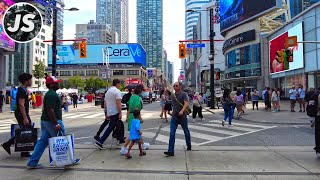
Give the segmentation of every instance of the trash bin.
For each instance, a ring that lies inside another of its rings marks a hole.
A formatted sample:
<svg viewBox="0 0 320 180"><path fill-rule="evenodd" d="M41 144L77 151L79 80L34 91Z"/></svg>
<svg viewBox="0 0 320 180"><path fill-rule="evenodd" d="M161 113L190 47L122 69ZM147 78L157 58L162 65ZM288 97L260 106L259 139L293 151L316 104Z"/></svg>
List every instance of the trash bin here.
<svg viewBox="0 0 320 180"><path fill-rule="evenodd" d="M101 106L101 97L97 97L95 100L95 106Z"/></svg>

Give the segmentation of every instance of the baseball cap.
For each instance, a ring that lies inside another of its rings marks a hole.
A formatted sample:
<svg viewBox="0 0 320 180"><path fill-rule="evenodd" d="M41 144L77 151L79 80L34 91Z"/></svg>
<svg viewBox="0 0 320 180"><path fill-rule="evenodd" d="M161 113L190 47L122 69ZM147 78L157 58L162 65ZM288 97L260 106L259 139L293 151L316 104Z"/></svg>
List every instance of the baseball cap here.
<svg viewBox="0 0 320 180"><path fill-rule="evenodd" d="M59 83L63 82L61 81L63 80L59 80L54 76L48 76L46 79L46 84Z"/></svg>

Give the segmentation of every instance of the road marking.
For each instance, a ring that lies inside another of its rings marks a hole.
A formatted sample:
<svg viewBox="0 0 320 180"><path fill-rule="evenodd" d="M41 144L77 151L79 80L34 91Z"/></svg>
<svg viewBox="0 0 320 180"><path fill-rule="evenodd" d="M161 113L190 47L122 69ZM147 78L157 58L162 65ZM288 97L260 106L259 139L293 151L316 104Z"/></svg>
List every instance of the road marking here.
<svg viewBox="0 0 320 180"><path fill-rule="evenodd" d="M257 130L257 129L257 128L255 129L249 128L239 127L235 125L231 127L230 128L231 129L243 131L247 131L245 132L249 131L253 131ZM204 124L207 126L216 127L223 128L223 126L220 124L222 123L218 124ZM224 127L227 128L228 128L227 126L227 122L226 125ZM258 128L258 129L260 129L262 128Z"/></svg>
<svg viewBox="0 0 320 180"><path fill-rule="evenodd" d="M156 141L158 141L163 142L168 144L169 142L169 137L167 136L163 136L165 135L158 134L157 139L156 137ZM175 144L178 145L186 145L186 142L184 140L178 139L176 137L175 142ZM192 146L193 145L197 146L198 144L192 142Z"/></svg>
<svg viewBox="0 0 320 180"><path fill-rule="evenodd" d="M154 138L156 134L157 133L149 132L142 130L142 137L150 138Z"/></svg>
<svg viewBox="0 0 320 180"><path fill-rule="evenodd" d="M105 113L96 113L98 114L94 114L89 116L83 117L86 119L94 118L100 116L104 115L102 116L104 116Z"/></svg>
<svg viewBox="0 0 320 180"><path fill-rule="evenodd" d="M72 113L66 113L68 114L63 114L63 117L74 116L76 114Z"/></svg>
<svg viewBox="0 0 320 180"><path fill-rule="evenodd" d="M0 120L0 133L9 132L11 132L11 124L16 124L18 123L10 119L6 120Z"/></svg>
<svg viewBox="0 0 320 180"><path fill-rule="evenodd" d="M198 139L202 139L211 141L213 140L217 141L223 139L222 137L219 137L211 135L204 134L195 132L193 132L191 130L190 134L191 132L191 137L198 138ZM180 129L177 129L176 132L177 134L184 135L184 131ZM160 129L163 131L170 132L170 130L167 126L166 128Z"/></svg>
<svg viewBox="0 0 320 180"><path fill-rule="evenodd" d="M234 132L230 131L232 129L227 129L227 128L224 130L217 129L204 127L200 126L192 125L188 125L189 129L201 130L204 131L216 133L222 134L233 135L239 135L243 133ZM204 125L206 125L205 123Z"/></svg>
<svg viewBox="0 0 320 180"><path fill-rule="evenodd" d="M251 124L242 123L232 122L232 124L237 125L245 126L249 127L260 128L268 128L271 126L265 126L261 125ZM208 122L217 123L217 120L212 120ZM218 119L218 122L221 122L222 120L219 121Z"/></svg>
<svg viewBox="0 0 320 180"><path fill-rule="evenodd" d="M239 134L241 135L236 135L224 138L223 139L223 140L232 138L237 137L244 135L246 135L254 133L265 130L270 129L277 127L278 126L274 126L267 128L258 130L245 133ZM207 142L197 144L200 145L198 146L204 145L215 142L217 141L209 141Z"/></svg>
<svg viewBox="0 0 320 180"><path fill-rule="evenodd" d="M89 114L80 114L78 115L73 116L69 117L66 117L66 119L70 119L82 117L87 115Z"/></svg>

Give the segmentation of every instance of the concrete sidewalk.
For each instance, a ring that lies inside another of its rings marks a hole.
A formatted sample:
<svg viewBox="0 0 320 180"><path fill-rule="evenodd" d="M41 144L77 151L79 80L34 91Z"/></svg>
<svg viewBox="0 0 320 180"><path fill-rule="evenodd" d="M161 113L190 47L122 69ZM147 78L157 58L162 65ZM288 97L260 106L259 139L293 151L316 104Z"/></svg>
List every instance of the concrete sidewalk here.
<svg viewBox="0 0 320 180"><path fill-rule="evenodd" d="M133 158L128 160L124 157L119 155L119 147L100 151L90 146L82 145L78 145L75 150L76 156L82 158L81 164L67 169L48 167L48 153L47 149L40 162L47 166L43 169L33 170L26 170L25 166L28 159L24 159L20 158L18 153L9 156L0 148L0 179L69 179L85 180L106 179L141 179L145 180L170 179L174 180L217 179L221 180L228 179L242 180L259 179L263 180L268 179L294 179L298 180L305 179L315 180L320 178L320 160L316 159L315 154L312 147L296 147L252 146L254 147L234 146L198 147L194 147L193 151L186 151L184 146L177 146L175 156L173 157L164 157L163 152L167 150L167 146L153 146L147 151L147 155L139 158L137 149L132 151Z"/></svg>
<svg viewBox="0 0 320 180"><path fill-rule="evenodd" d="M265 106L263 102L259 102L259 110L252 110L252 102L248 102L247 106L246 104L245 114L242 116L241 121L247 121L260 123L273 124L277 124L298 125L308 125L310 124L310 120L311 118L307 116L306 112L304 113L298 112L300 110L299 108L299 104L296 104L295 109L297 112L290 112L290 101L281 101L280 106L280 111L276 113L270 112L265 111L264 108ZM224 112L223 108L217 109L209 109L208 107L204 107L206 111L212 112L215 119L223 119Z"/></svg>

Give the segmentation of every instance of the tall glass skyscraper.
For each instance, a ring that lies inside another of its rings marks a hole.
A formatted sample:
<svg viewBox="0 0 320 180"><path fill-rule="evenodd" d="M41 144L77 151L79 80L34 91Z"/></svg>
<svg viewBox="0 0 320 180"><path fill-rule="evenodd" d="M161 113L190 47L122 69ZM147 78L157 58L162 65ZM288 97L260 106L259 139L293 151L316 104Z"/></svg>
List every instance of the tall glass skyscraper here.
<svg viewBox="0 0 320 180"><path fill-rule="evenodd" d="M119 36L119 37L118 41L122 43L127 43L129 39L128 9L128 0L96 0L96 19L97 23L110 25L113 32L117 32Z"/></svg>
<svg viewBox="0 0 320 180"><path fill-rule="evenodd" d="M307 8L314 4L318 2L320 2L320 0L289 0L290 2L290 8L291 14L291 18L293 18Z"/></svg>
<svg viewBox="0 0 320 180"><path fill-rule="evenodd" d="M193 39L193 27L196 26L199 16L200 12L187 12L186 15L185 19L186 27L185 31L186 35L186 39L191 40L189 39ZM201 10L202 6L210 2L212 2L212 0L185 0L186 5L186 10Z"/></svg>
<svg viewBox="0 0 320 180"><path fill-rule="evenodd" d="M164 72L163 48L163 0L137 0L137 42L141 44L145 48L147 55L147 68L156 68Z"/></svg>

